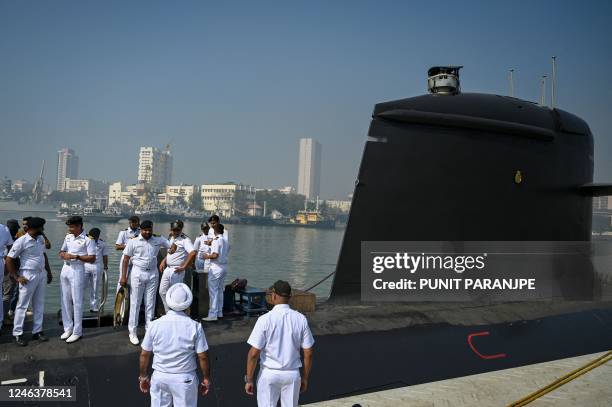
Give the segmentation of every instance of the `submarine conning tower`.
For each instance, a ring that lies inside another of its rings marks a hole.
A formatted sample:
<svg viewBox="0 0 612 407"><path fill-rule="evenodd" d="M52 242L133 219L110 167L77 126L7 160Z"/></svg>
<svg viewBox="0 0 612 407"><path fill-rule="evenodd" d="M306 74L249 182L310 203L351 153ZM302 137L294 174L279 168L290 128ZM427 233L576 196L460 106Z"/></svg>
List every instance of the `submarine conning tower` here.
<svg viewBox="0 0 612 407"><path fill-rule="evenodd" d="M353 195L352 204L331 291L330 301L360 301L360 253L362 241L589 241L591 236L592 196L612 192L609 185L601 187L593 184L593 137L586 122L574 115L559 109L550 109L525 100L492 94L460 93L459 67L432 67L428 73L429 94L375 105Z"/></svg>

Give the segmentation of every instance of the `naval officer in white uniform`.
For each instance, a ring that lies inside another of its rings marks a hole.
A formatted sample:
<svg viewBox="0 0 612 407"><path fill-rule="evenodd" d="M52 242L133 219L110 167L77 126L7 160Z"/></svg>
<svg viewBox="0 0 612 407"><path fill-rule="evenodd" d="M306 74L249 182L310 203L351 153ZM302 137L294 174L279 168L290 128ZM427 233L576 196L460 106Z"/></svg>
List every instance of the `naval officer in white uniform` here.
<svg viewBox="0 0 612 407"><path fill-rule="evenodd" d="M37 217L30 218L31 225L26 234L16 240L13 244L7 256L6 261L7 269L13 280L18 281L19 297L15 311L13 333L17 346L24 346L28 344L23 338L23 327L27 309L31 303L33 311L33 317L32 340L48 341L43 332L43 325L45 294L45 286L52 281L52 276L45 250L45 241L42 235L44 228L45 220ZM19 273L16 269L15 259L19 259Z"/></svg>
<svg viewBox="0 0 612 407"><path fill-rule="evenodd" d="M140 220L138 216L133 215L128 218L129 228L120 231L116 241L115 246L116 250L124 250L129 240L138 237L140 230ZM117 286L117 293L121 286L119 281L121 277L122 267L124 257L122 253L119 265L119 274ZM132 264L130 263L128 267L128 280L130 275Z"/></svg>
<svg viewBox="0 0 612 407"><path fill-rule="evenodd" d="M5 257L10 247L13 243L13 239L10 232L9 228L4 224L0 224L0 286L4 287L4 279L5 261ZM3 299L0 303L0 330L3 325L4 310L3 305Z"/></svg>
<svg viewBox="0 0 612 407"><path fill-rule="evenodd" d="M66 222L68 226L68 232L59 253L60 258L65 261L61 271L60 280L62 306L61 309L64 332L60 338L68 343L74 343L82 337L82 317L84 273L84 263L94 263L96 259L96 245L94 239L87 236L83 229L83 219L79 216L70 216Z"/></svg>
<svg viewBox="0 0 612 407"><path fill-rule="evenodd" d="M103 271L104 270L108 271L108 247L105 241L99 237L101 233L100 228L92 228L87 235L95 240L96 246L96 259L94 263L85 263L85 286L89 292L89 296L90 312L96 312L99 310L99 298L98 291L101 286Z"/></svg>
<svg viewBox="0 0 612 407"><path fill-rule="evenodd" d="M208 234L209 240L211 240L215 239L215 225L220 224L220 219L218 215L213 215L208 219L208 223L210 227ZM226 241L226 245L229 249L229 237L227 229L224 228L223 235L222 233L224 240Z"/></svg>
<svg viewBox="0 0 612 407"><path fill-rule="evenodd" d="M146 220L140 226L140 233L138 237L129 240L123 253L122 272L120 280L121 286L126 287L128 282L127 278L129 263L133 263L130 279L130 306L128 328L130 342L135 345L140 344L137 335L137 330L140 306L144 298L145 312L145 326L147 330L154 315L158 280L157 261L157 255L162 247L170 249L170 242L165 238L153 235L153 222Z"/></svg>
<svg viewBox="0 0 612 407"><path fill-rule="evenodd" d="M274 306L271 311L259 317L247 342L251 347L247 357L247 362L245 379L245 392L250 395L254 395L254 373L258 358L260 358L260 370L257 382L257 401L259 407L276 407L279 399L282 407L294 407L298 405L299 394L307 390L309 377L312 365L314 339L304 315L291 309L288 304L291 294L291 287L287 282L279 280L272 286L271 300ZM304 354L303 374L300 378L300 368L302 364L300 358L301 348Z"/></svg>
<svg viewBox="0 0 612 407"><path fill-rule="evenodd" d="M205 259L205 254L210 254L211 245L212 239L209 239L209 232L211 228L208 224L202 222L201 227L202 234L194 241L194 249L197 253L195 264L196 268L196 273L208 273L210 266L210 259Z"/></svg>
<svg viewBox="0 0 612 407"><path fill-rule="evenodd" d="M183 311L189 307L192 301L192 294L188 286L183 283L177 283L170 287L166 295L166 302L170 309L167 314L152 322L143 339L140 360L140 374L139 378L140 388L143 393L150 391L152 407L166 406L183 407L197 407L197 394L199 386L201 394L207 395L210 385L210 373L207 353L208 347L204 331L200 323L192 320ZM147 376L151 354L153 353L153 373L152 377ZM198 382L196 357L202 373L203 380Z"/></svg>
<svg viewBox="0 0 612 407"><path fill-rule="evenodd" d="M203 321L214 322L223 317L223 305L224 281L227 274L227 257L229 245L223 237L224 226L218 222L215 226L215 238L212 242L211 247L210 254L205 254L204 259L210 259L210 268L208 274L208 287L210 299L209 312L207 317L202 319Z"/></svg>
<svg viewBox="0 0 612 407"><path fill-rule="evenodd" d="M168 312L168 307L165 300L166 294L170 286L180 282L184 282L185 270L193 261L196 255L193 243L190 238L183 233L183 229L184 225L182 221L178 220L171 223L171 237L170 241L171 247L167 255L161 263L159 269L162 274L159 287L159 293L163 301L165 311Z"/></svg>

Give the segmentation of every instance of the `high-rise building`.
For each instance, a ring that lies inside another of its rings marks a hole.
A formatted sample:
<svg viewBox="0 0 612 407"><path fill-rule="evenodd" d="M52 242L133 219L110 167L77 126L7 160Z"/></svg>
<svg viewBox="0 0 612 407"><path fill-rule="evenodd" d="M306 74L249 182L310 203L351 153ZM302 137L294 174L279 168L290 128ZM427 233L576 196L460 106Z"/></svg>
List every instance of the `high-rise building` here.
<svg viewBox="0 0 612 407"><path fill-rule="evenodd" d="M141 147L139 155L138 182L150 185L151 190L155 192L163 192L166 186L171 184L172 178L172 157L169 144L163 151L155 147Z"/></svg>
<svg viewBox="0 0 612 407"><path fill-rule="evenodd" d="M66 178L71 178L75 179L78 178L78 158L73 150L68 148L64 148L58 151L57 176L57 181L56 186L58 191L64 191L65 181Z"/></svg>
<svg viewBox="0 0 612 407"><path fill-rule="evenodd" d="M321 144L311 138L303 138L299 140L299 156L298 179L298 185L297 192L309 199L316 199L320 193L321 156Z"/></svg>

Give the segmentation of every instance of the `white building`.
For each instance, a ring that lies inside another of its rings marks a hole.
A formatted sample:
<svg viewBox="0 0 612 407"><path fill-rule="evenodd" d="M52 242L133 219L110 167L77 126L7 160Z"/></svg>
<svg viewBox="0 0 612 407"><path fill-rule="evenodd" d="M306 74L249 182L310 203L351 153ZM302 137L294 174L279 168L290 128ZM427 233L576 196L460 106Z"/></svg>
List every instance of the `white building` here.
<svg viewBox="0 0 612 407"><path fill-rule="evenodd" d="M145 202L148 190L145 184L138 184L125 186L120 182L110 183L108 190L108 206L127 205L125 206L135 207L140 205Z"/></svg>
<svg viewBox="0 0 612 407"><path fill-rule="evenodd" d="M612 211L612 196L602 196L598 197L593 197L593 210L598 212L601 211L605 212Z"/></svg>
<svg viewBox="0 0 612 407"><path fill-rule="evenodd" d="M89 195L105 192L106 187L106 183L100 181L88 179L79 179L65 178L61 191L68 192L85 192Z"/></svg>
<svg viewBox="0 0 612 407"><path fill-rule="evenodd" d="M64 148L58 151L57 176L57 181L56 185L58 191L64 191L64 180L67 178L78 179L78 158L73 150L68 148Z"/></svg>
<svg viewBox="0 0 612 407"><path fill-rule="evenodd" d="M33 186L34 186L31 182L24 180L17 180L13 181L11 186L12 192L17 192L21 193L26 192L32 192Z"/></svg>
<svg viewBox="0 0 612 407"><path fill-rule="evenodd" d="M215 213L224 218L228 218L237 215L243 215L247 213L247 205L253 202L255 198L255 188L248 185L230 183L226 184L207 184L201 185L201 194L203 206L203 210L211 213Z"/></svg>
<svg viewBox="0 0 612 407"><path fill-rule="evenodd" d="M309 199L316 199L320 194L321 157L322 150L320 143L311 138L303 138L299 140L298 185L297 192Z"/></svg>
<svg viewBox="0 0 612 407"><path fill-rule="evenodd" d="M284 186L280 188L278 188L278 191L282 193L287 195L296 193L296 188L293 186Z"/></svg>
<svg viewBox="0 0 612 407"><path fill-rule="evenodd" d="M165 187L165 192L161 193L157 195L158 202L163 205L168 205L173 206L177 205L181 203L189 205L192 203L194 195L197 191L197 187L194 185L183 185L171 186L169 185Z"/></svg>
<svg viewBox="0 0 612 407"><path fill-rule="evenodd" d="M169 144L163 151L155 147L141 147L139 154L138 183L146 184L150 185L151 190L157 192L163 192L166 186L171 184L172 178L172 157Z"/></svg>
<svg viewBox="0 0 612 407"><path fill-rule="evenodd" d="M351 205L351 201L345 200L326 200L325 203L326 204L328 208L337 209L341 211L342 212L348 213L350 210Z"/></svg>

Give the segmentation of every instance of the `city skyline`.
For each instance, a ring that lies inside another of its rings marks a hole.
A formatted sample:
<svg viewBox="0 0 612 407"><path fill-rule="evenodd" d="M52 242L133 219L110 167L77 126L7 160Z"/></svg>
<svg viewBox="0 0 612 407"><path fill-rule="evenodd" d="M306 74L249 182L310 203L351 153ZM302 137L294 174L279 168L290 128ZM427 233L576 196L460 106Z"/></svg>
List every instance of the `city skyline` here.
<svg viewBox="0 0 612 407"><path fill-rule="evenodd" d="M5 141L0 177L35 180L43 159L49 164L44 178L53 186L52 168L59 147L70 146L77 151L81 161L79 178L136 183L137 149L141 146L163 146L172 139L175 180L192 184L228 179L263 187L295 184L297 163L294 145L300 136L314 137L326 147L322 163L321 196L340 199L352 192L375 103L420 95L426 92L426 72L429 67L442 64L462 64L462 91L508 95L508 70L514 69L514 96L536 102L540 99L540 77L546 73L550 79L550 57L556 54L558 65L557 106L586 120L595 136L595 182L612 182L612 145L609 84L604 81L593 91L592 67L612 67L612 28L607 21L612 12L612 4L603 1L591 2L588 8L576 3L547 1L498 4L482 1L460 6L448 2L456 16L433 30L430 22L420 17L431 12L431 5L389 1L344 3L310 2L298 5L279 4L268 8L248 3L238 6L185 1L179 6L161 2L89 2L63 1L59 3L1 2L0 14L0 51L4 57L0 69L4 85L0 98L0 137ZM25 151L33 164L23 165Z"/></svg>

